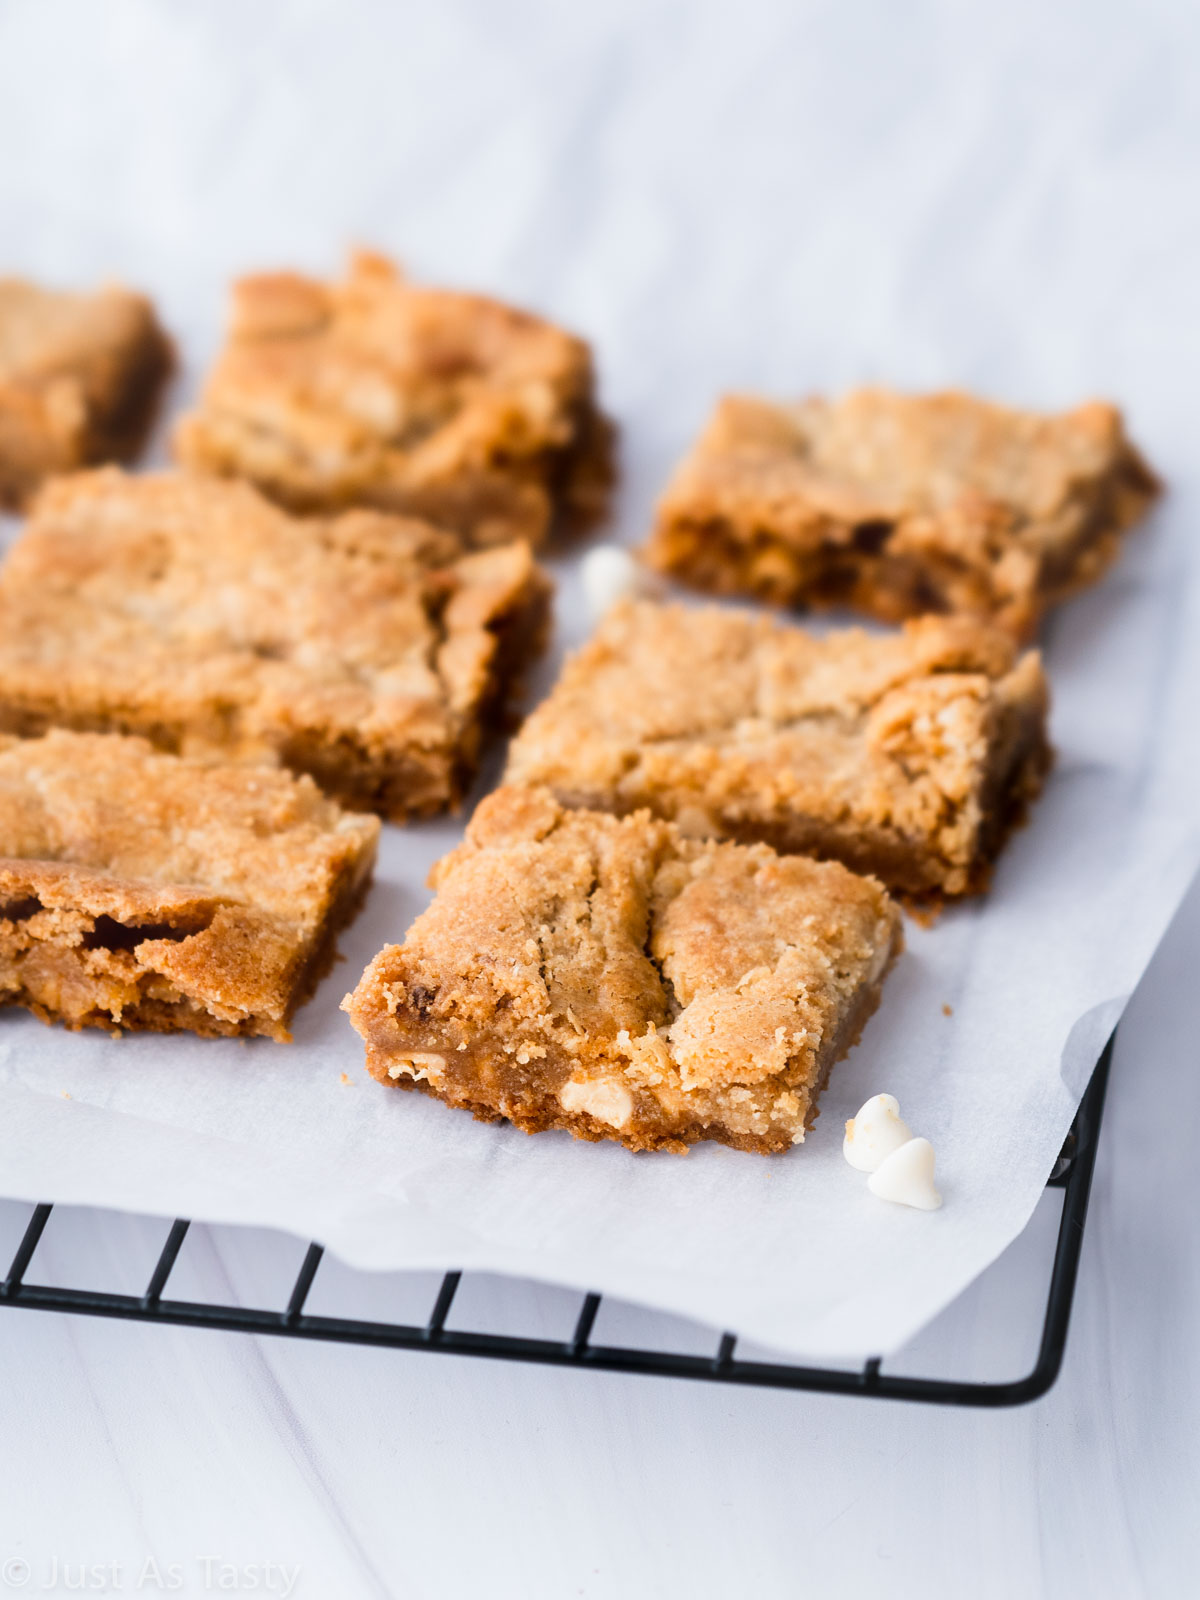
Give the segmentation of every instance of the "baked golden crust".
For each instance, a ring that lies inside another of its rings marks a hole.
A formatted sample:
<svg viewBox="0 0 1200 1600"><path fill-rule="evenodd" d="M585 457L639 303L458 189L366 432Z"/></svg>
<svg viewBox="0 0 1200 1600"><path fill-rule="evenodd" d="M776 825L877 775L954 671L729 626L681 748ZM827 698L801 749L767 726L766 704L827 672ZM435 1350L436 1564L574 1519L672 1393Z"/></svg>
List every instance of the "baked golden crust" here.
<svg viewBox="0 0 1200 1600"><path fill-rule="evenodd" d="M22 280L4 279L0 281L0 505L20 507L47 476L96 462L128 459L136 453L152 420L158 398L173 361L172 348L147 298L114 286L87 295L52 291Z"/></svg>
<svg viewBox="0 0 1200 1600"><path fill-rule="evenodd" d="M327 284L289 273L250 277L235 284L229 343L209 379L200 406L177 430L176 451L183 464L207 472L248 478L279 501L301 511L368 505L420 516L459 530L475 546L521 537L538 544L556 516L589 524L605 509L612 476L613 429L596 407L591 352L585 343L543 320L480 296L414 287L382 256L359 254L342 284Z"/></svg>
<svg viewBox="0 0 1200 1600"><path fill-rule="evenodd" d="M902 943L899 914L880 885L834 864L776 855L766 847L696 842L643 812L626 818L563 808L545 791L503 788L479 805L462 845L434 868L435 901L410 929L405 943L380 952L344 1005L366 1043L368 1068L379 1081L421 1090L487 1120L507 1118L528 1132L564 1127L581 1139L616 1139L633 1149L682 1150L703 1139L770 1154L802 1140L832 1065L856 1042Z"/></svg>
<svg viewBox="0 0 1200 1600"><path fill-rule="evenodd" d="M836 858L910 896L947 896L979 891L1009 828L1039 788L1051 754L1046 740L1047 684L1036 652L1020 655L1008 634L964 618L921 618L886 636L849 628L820 637L761 613L627 601L612 609L590 642L568 662L554 690L528 718L511 747L506 782L549 787L565 803L626 814L642 807L677 822L689 834L764 841L779 849Z"/></svg>
<svg viewBox="0 0 1200 1600"><path fill-rule="evenodd" d="M344 813L310 781L278 770L213 764L158 753L142 738L54 731L34 740L0 735L0 1005L21 1005L44 1019L70 1025L288 1038L287 1021L332 952L332 936L357 906L372 871L379 828L376 818Z"/></svg>
<svg viewBox="0 0 1200 1600"><path fill-rule="evenodd" d="M958 392L909 397L880 389L861 389L836 402L815 399L792 406L737 396L723 399L691 454L681 464L663 496L647 555L652 565L712 593L749 594L780 604L847 605L891 622L928 612L966 613L989 618L1021 638L1030 637L1045 609L1099 577L1118 552L1121 534L1139 519L1160 489L1156 479L1126 435L1119 411L1096 401L1055 416L1007 409Z"/></svg>
<svg viewBox="0 0 1200 1600"><path fill-rule="evenodd" d="M543 641L549 585L523 542L464 555L456 536L423 523L368 511L322 520L290 517L247 485L176 474L132 477L112 468L57 481L45 490L0 573L0 729L29 735L53 726L139 733L169 751L278 763L307 772L344 803L401 820L456 803L476 763L483 731L523 662Z"/></svg>

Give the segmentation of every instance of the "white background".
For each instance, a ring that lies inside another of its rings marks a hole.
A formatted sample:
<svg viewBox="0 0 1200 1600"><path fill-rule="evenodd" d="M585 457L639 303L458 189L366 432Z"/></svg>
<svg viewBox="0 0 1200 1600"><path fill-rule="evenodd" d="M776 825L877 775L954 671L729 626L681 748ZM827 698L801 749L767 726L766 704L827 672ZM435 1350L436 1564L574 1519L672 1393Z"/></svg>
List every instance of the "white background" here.
<svg viewBox="0 0 1200 1600"><path fill-rule="evenodd" d="M0 6L0 241L4 267L72 281L81 258L151 288L194 349L214 342L224 279L254 263L331 267L350 237L401 252L421 276L487 287L551 311L606 344L614 304L644 340L645 367L626 362L606 391L618 416L671 385L671 352L695 317L695 261L727 283L727 315L705 318L696 391L626 441L622 532L636 533L657 482L718 388L743 383L783 392L877 376L872 352L885 342L897 383L975 382L1012 399L1064 404L1123 375L1196 365L1200 143L1196 15L1185 6L653 5L58 4ZM189 1593L205 1593L201 1558L301 1568L300 1596L940 1595L1171 1596L1196 1592L1199 1395L1194 1143L1200 1108L1195 1062L1200 898L1194 894L1123 1026L1067 1371L1048 1401L1019 1414L970 1415L97 1324L0 1311L0 1560L28 1559L35 1593L59 1562L118 1562L126 1591L146 1557L181 1566ZM1013 1373L1027 1363L1053 1210L1050 1204L995 1270L918 1343L910 1368ZM33 1278L139 1288L161 1240L161 1224L90 1215L54 1219ZM293 1240L197 1229L171 1289L198 1298L281 1298L299 1258ZM319 1276L312 1309L403 1314L404 1288L327 1269ZM523 1290L485 1283L455 1314L516 1332ZM750 306L780 332L749 370L742 327ZM569 1319L574 1302L543 1291L533 1320L550 1332ZM641 1338L690 1337L628 1314L610 1330ZM0 1247L16 1241L24 1210L0 1212Z"/></svg>

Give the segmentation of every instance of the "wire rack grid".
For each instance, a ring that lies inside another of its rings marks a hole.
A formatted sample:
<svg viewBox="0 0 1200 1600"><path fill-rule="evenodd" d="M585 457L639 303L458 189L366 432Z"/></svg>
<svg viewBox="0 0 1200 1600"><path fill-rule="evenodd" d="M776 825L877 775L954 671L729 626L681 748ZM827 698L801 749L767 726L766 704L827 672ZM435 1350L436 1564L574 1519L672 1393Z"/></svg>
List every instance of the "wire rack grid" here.
<svg viewBox="0 0 1200 1600"><path fill-rule="evenodd" d="M1063 1363L1115 1034L1103 1051L1048 1184L1062 1192L1062 1206L1036 1360L1023 1378L998 1382L915 1376L884 1370L882 1360L874 1357L855 1370L738 1357L736 1334L725 1333L710 1356L593 1343L592 1334L602 1297L594 1292L584 1296L570 1337L557 1340L448 1328L447 1320L463 1274L453 1269L444 1273L427 1320L417 1325L307 1314L304 1307L324 1254L321 1244L310 1243L285 1307L279 1310L168 1299L165 1291L190 1225L186 1219L173 1220L144 1292L141 1296L31 1283L26 1276L53 1209L50 1203L36 1204L0 1289L0 1306L305 1339L535 1363L559 1367L682 1378L731 1385L840 1394L982 1408L1009 1407L1041 1398L1055 1382Z"/></svg>

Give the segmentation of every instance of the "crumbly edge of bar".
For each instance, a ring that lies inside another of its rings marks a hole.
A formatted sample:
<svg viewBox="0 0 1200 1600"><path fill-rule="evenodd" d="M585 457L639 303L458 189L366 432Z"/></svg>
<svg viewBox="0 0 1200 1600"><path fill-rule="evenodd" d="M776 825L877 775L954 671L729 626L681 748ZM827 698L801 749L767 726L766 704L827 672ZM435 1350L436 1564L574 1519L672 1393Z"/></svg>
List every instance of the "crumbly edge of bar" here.
<svg viewBox="0 0 1200 1600"><path fill-rule="evenodd" d="M1023 662L1018 662L1012 672L997 681L993 689L997 726L984 760L979 797L980 821L973 854L967 862L954 862L906 841L833 828L823 841L802 844L784 828L776 842L769 829L755 836L785 853L794 851L842 861L853 870L877 877L913 914L932 919L948 901L983 893L988 888L996 859L1013 832L1024 824L1053 764L1054 752L1047 735L1045 681L1039 672L1030 692L1022 692Z"/></svg>
<svg viewBox="0 0 1200 1600"><path fill-rule="evenodd" d="M172 452L184 468L211 476L247 480L276 505L296 515L333 515L350 509L365 508L425 519L457 534L467 548L488 547L521 538L537 548L543 541L552 516L549 495L540 475L472 465L435 485L397 485L384 471L373 479L348 486L318 485L304 465L287 467L293 448L285 430L269 431L260 424L251 424L234 412L215 408L183 418L175 433Z"/></svg>
<svg viewBox="0 0 1200 1600"><path fill-rule="evenodd" d="M312 766L303 767L329 793L351 809L375 811L397 824L459 807L476 774L487 737L507 730L510 707L521 695L523 675L545 648L551 620L552 585L536 565L518 601L490 625L497 644L488 677L488 688L461 729L455 746L439 763L422 764L419 757L397 763L341 769L357 779L347 784L342 776L337 787Z"/></svg>
<svg viewBox="0 0 1200 1600"><path fill-rule="evenodd" d="M53 474L107 462L132 460L140 451L153 426L162 391L176 364L175 348L147 302L141 334L128 351L108 404L93 402L76 447L69 451L58 449L43 430L35 427L21 439L21 429L11 426L6 440L0 431L0 508L26 512L42 483ZM0 414L0 430L5 419Z"/></svg>
<svg viewBox="0 0 1200 1600"><path fill-rule="evenodd" d="M801 545L773 526L769 506L734 515L699 498L693 506L666 496L643 556L651 567L706 593L749 596L774 604L820 610L847 607L891 623L931 612L963 612L987 617L1020 639L1032 637L1045 610L1098 580L1119 554L1123 535L1139 521L1162 490L1158 480L1135 448L1128 444L1111 469L1092 486L1091 503L1080 509L1078 532L1053 567L1046 567L1028 592L1007 596L997 594L989 565L965 566L958 554L890 555L886 544L895 524L874 520L854 525L826 518L824 532L814 516L815 537Z"/></svg>
<svg viewBox="0 0 1200 1600"><path fill-rule="evenodd" d="M488 547L520 538L539 548L551 539L576 537L602 522L607 514L616 477L617 427L588 395L571 408L570 440L519 460L499 456L482 466L463 467L462 473L418 490L392 490L385 486L367 495L383 509L408 509L458 533L469 547Z"/></svg>
<svg viewBox="0 0 1200 1600"><path fill-rule="evenodd" d="M310 736L291 734L275 753L256 749L250 763L276 766L312 777L322 791L351 811L374 812L395 823L438 814L458 803L469 764L449 745L426 750L373 751L356 739L340 733L326 738L315 732ZM33 739L57 728L80 733L109 733L143 737L165 754L188 754L192 726L185 721L170 721L134 712L119 713L68 711L53 702L16 704L0 701L0 732ZM228 760L246 759L235 748L230 748Z"/></svg>
<svg viewBox="0 0 1200 1600"><path fill-rule="evenodd" d="M561 453L556 472L555 498L558 514L555 530L569 537L586 533L606 519L617 477L617 459L619 431L615 422L593 402L580 408L571 445Z"/></svg>
<svg viewBox="0 0 1200 1600"><path fill-rule="evenodd" d="M813 817L753 820L742 814L720 816L720 838L743 844L764 843L781 854L794 854L838 861L860 874L874 876L911 911L930 913L949 901L985 893L997 858L1011 834L1025 823L1053 762L1053 751L1039 715L1021 724L1019 736L994 748L986 777L980 845L972 861L965 866L951 863L894 834ZM560 803L578 809L605 810L624 817L646 807L665 820L674 820L675 812L659 790L638 789L623 798L557 783L550 776L538 774L535 781L551 788Z"/></svg>
<svg viewBox="0 0 1200 1600"><path fill-rule="evenodd" d="M1044 572L1040 592L1040 614L1098 581L1119 556L1124 535L1137 525L1163 492L1163 484L1139 451L1129 442L1093 507L1089 518L1083 521L1076 543L1064 553L1062 562Z"/></svg>
<svg viewBox="0 0 1200 1600"><path fill-rule="evenodd" d="M508 1121L529 1135L558 1129L586 1142L615 1142L634 1152L662 1151L682 1155L699 1142L717 1143L746 1153L769 1155L786 1153L797 1141L797 1131L808 1131L819 1116L819 1103L833 1069L859 1041L867 1023L878 1007L887 975L902 949L897 935L882 971L873 982L863 984L835 1033L824 1043L813 1080L805 1087L804 1114L799 1129L778 1125L765 1135L757 1136L731 1128L717 1118L664 1128L662 1120L647 1119L639 1125L636 1112L627 1126L619 1129L588 1114L566 1112L555 1091L560 1079L579 1066L579 1059L563 1057L556 1072L545 1070L551 1061L512 1068L503 1049L505 1035L496 1033L491 1043L461 1054L462 1068L453 1084L439 1084L404 1073L392 1077L387 1066L400 1053L374 1049L367 1038L367 1063L370 1074L385 1086L417 1091L455 1110L468 1110L477 1121L488 1123ZM513 1082L525 1089L536 1075L546 1079L536 1105L514 1106L511 1100L503 1111L495 1099L479 1093L479 1078L472 1070L475 1059L486 1060L491 1067L507 1066Z"/></svg>
<svg viewBox="0 0 1200 1600"><path fill-rule="evenodd" d="M140 451L155 421L161 391L177 363L173 343L158 323L151 310L147 312L147 323L117 403L111 410L97 416L88 440L85 458L86 464L132 460Z"/></svg>
<svg viewBox="0 0 1200 1600"><path fill-rule="evenodd" d="M539 548L553 532L576 533L596 525L606 514L615 477L615 427L589 398L574 406L570 441L517 461L501 458L483 463L465 463L442 481L418 485L399 484L386 472L351 489L322 489L303 468L289 473L284 465L290 452L287 431L270 432L218 406L183 419L175 438L175 455L187 467L216 476L247 478L276 503L297 514L332 513L358 506L425 518L457 533L469 548L488 547L520 538Z"/></svg>
<svg viewBox="0 0 1200 1600"><path fill-rule="evenodd" d="M92 976L80 970L73 975L82 988L91 983L98 1003L86 1013L68 1016L37 1001L20 987L4 987L5 969L0 950L0 1007L23 1008L48 1025L60 1024L73 1031L96 1026L117 1037L126 1032L193 1033L203 1037L265 1037L284 1044L291 1041L289 1025L297 1009L311 998L321 978L331 971L337 957L337 937L360 910L370 885L375 855L373 846L356 860L348 863L313 939L296 943L298 960L281 1018L253 1011L238 1019L219 1016L195 997L180 990L177 998L144 993L131 1005L121 1005L117 1016L105 1003L104 992L117 983L145 988L179 986L148 967ZM165 938L181 944L208 929L223 904L237 910L236 901L214 899L211 917L195 925L195 918L166 917L160 924L123 923L110 917L92 916L93 935L100 920L113 924L97 942L85 948L69 942L39 941L64 952L92 954L105 951L128 955L134 964L139 943ZM22 922L47 909L34 897L32 905L22 906ZM11 919L0 904L0 936ZM34 864L23 860L16 865L27 868ZM64 862L47 863L60 869Z"/></svg>

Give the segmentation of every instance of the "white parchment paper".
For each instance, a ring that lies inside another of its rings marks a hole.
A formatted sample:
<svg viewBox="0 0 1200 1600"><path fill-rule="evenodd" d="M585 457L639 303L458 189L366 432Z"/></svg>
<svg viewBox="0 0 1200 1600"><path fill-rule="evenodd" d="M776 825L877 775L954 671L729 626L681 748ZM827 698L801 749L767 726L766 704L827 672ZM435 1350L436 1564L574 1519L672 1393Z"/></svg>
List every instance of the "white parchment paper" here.
<svg viewBox="0 0 1200 1600"><path fill-rule="evenodd" d="M350 238L400 252L423 277L487 287L556 314L596 338L607 398L626 431L625 488L611 535L635 543L662 478L720 389L738 385L786 395L874 378L916 387L964 383L1016 402L1061 406L1096 391L1117 397L1173 493L1102 586L1063 609L1046 632L1059 763L1030 824L1009 845L987 900L917 929L862 1044L836 1072L805 1146L773 1161L710 1148L676 1160L478 1124L433 1102L373 1085L338 1001L382 942L398 939L427 900L426 869L461 833L454 821L386 832L378 882L335 971L298 1018L295 1045L66 1034L10 1010L0 1014L0 1193L281 1227L319 1240L360 1267L453 1266L519 1273L667 1307L787 1350L829 1357L888 1352L916 1331L1014 1238L1035 1204L1095 1058L1200 860L1200 609L1193 426L1198 319L1188 315L1200 218L1182 91L1152 32L1109 45L1080 73L1073 36L1039 10L1035 71L1021 29L992 18L985 47L949 6L906 21L903 8L741 6L735 29L716 11L616 5L544 26L518 6L501 29L482 0L413 19L394 6L341 6L335 46L319 8L213 5L194 13L146 5L11 8L0 21L0 180L6 266L74 283L116 273L153 291L181 341L181 406L215 345L226 278L256 264L333 268ZM944 1210L929 1216L879 1204L840 1156L842 1123L866 1096L883 1089L937 1148ZM558 557L559 635L538 685L585 630L575 555ZM53 62L53 93L29 62Z"/></svg>

